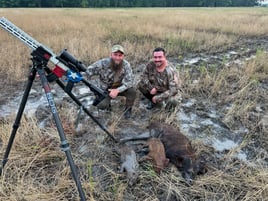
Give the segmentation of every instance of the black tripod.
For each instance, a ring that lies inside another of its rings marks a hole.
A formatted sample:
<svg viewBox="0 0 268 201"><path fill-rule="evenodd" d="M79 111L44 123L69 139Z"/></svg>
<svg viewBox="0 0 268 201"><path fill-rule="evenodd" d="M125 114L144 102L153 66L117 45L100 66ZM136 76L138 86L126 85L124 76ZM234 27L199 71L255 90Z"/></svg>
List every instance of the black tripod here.
<svg viewBox="0 0 268 201"><path fill-rule="evenodd" d="M48 82L44 69L47 68L47 61L40 57L36 50L31 53L32 57L31 59L33 63L29 76L27 84L19 108L13 127L5 153L4 158L2 162L2 166L0 169L0 175L2 174L2 170L7 162L10 151L16 134L18 128L20 124L21 119L27 100L34 80L37 73L40 77L42 85L44 89L47 99L49 105L60 137L61 143L61 150L65 152L68 161L71 169L72 175L75 181L81 200L84 201L86 200L76 168L71 154L69 144L65 136L61 121L59 117L51 91Z"/></svg>

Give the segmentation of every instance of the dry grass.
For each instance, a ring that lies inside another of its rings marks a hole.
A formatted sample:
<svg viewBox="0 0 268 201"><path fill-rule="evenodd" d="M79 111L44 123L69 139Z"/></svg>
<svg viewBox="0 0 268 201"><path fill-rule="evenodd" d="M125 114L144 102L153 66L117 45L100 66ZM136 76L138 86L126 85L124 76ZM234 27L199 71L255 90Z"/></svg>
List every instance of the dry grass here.
<svg viewBox="0 0 268 201"><path fill-rule="evenodd" d="M182 76L184 79L182 83L184 82L185 94L189 93L188 96L192 96L194 94L198 94L202 96L207 96L212 99L215 98L223 104L232 103L231 107L228 111L225 117L225 120L230 123L235 120L240 119L249 127L252 122L247 122L248 115L250 111L257 107L262 101L268 99L267 94L263 88L259 87L267 82L268 68L268 60L267 53L259 51L256 56L256 58L247 62L244 66L236 65L226 66L218 69L214 69L210 70L203 66L200 66L199 71L199 76L197 80L190 76L190 69L184 71ZM195 80L195 82L191 81Z"/></svg>
<svg viewBox="0 0 268 201"><path fill-rule="evenodd" d="M205 155L209 160L209 169L208 173L197 178L193 186L187 186L178 172L174 167L170 166L159 176L154 173L151 166L146 164L142 164L138 183L132 187L127 186L125 176L118 173L118 156L113 151L113 144L105 142L102 131L92 129L94 125L87 124L88 131L85 135L91 135L90 139L78 141L78 137L72 134L74 127L70 108L64 105L60 112L64 127L67 131L67 138L70 143L75 163L78 168L83 187L88 200L144 200L149 201L166 200L170 201L177 200L229 200L258 201L265 200L268 196L268 174L267 167L261 163L266 157L263 153L259 153L253 161L251 166L233 158L233 154L243 148L252 144L256 138L262 142L261 146L267 148L267 133L259 117L252 118L252 112L260 102L268 102L267 92L259 86L268 81L267 53L260 52L255 59L250 61L243 67L234 65L217 69L209 69L200 65L197 84L190 70L184 69L181 73L183 81L183 97L194 96L207 97L221 105L231 102L232 106L224 112L226 124L231 127L235 127L235 121L241 122L251 131L240 147L227 153L224 158L218 157L214 151L198 142L193 142L199 153ZM240 38L263 37L268 31L266 10L262 8L226 9L221 8L213 9L158 9L0 9L1 14L39 41L57 53L66 48L75 56L87 65L100 58L108 56L112 44L119 43L123 44L127 50L127 58L133 66L148 59L151 55L152 49L157 46L164 46L168 51L169 56L180 57L189 51L197 52L201 51L212 52L221 51L230 47ZM60 142L58 134L53 124L44 130L38 127L35 119L23 118L19 129L8 161L1 177L0 200L14 201L57 200L79 200L77 190L71 175L70 169L64 153L59 150ZM2 86L10 86L14 88L3 92L4 96L11 96L12 92L18 90L20 82L25 81L25 76L29 69L30 50L18 40L1 30L0 41L0 70ZM0 155L3 156L12 128L13 117L0 122ZM120 123L114 115L110 120L110 131L115 135L120 128ZM163 113L157 116L170 124L175 121L175 113L168 116ZM85 143L89 148L87 155L83 155L82 147ZM268 108L266 103L264 110ZM139 110L135 111L138 115Z"/></svg>
<svg viewBox="0 0 268 201"><path fill-rule="evenodd" d="M82 179L84 190L89 200L180 200L264 200L268 193L267 184L268 174L267 169L260 164L250 166L232 158L227 154L225 158L215 158L210 150L201 143L196 142L194 146L198 148L203 154L210 154L211 159L208 173L197 178L192 186L187 186L177 170L171 165L159 176L155 173L150 165L143 164L140 169L141 170L138 183L132 187L127 186L124 176L118 173L117 169L118 161L117 156L111 153L111 147L102 145L94 146L96 142L92 141L91 145L95 147L91 151L91 157L79 156L75 151L74 159L79 168L80 175ZM25 200L29 201L34 200L79 200L76 190L65 156L59 151L58 146L57 132L54 130L41 131L36 125L36 121L32 119L23 119L19 132L7 164L1 178L1 185L0 196L1 200ZM2 124L0 133L3 134L11 130L11 124ZM3 143L5 146L7 138L2 137ZM73 143L72 136L68 135L69 140Z"/></svg>
<svg viewBox="0 0 268 201"><path fill-rule="evenodd" d="M170 56L178 57L189 51L216 51L223 50L229 47L242 36L251 37L259 37L264 36L268 31L266 24L267 19L266 10L261 8L247 9L165 9L157 9L1 9L1 16L4 16L37 40L53 50L57 55L62 49L66 48L75 56L87 64L109 55L110 48L112 44L119 43L125 46L127 51L127 57L134 65L141 61L147 60L150 57L152 49L157 46L162 46L166 48ZM23 74L27 68L27 64L29 64L30 50L14 38L3 31L1 35L0 54L2 55L1 64L1 73L6 73L9 80L18 80Z"/></svg>

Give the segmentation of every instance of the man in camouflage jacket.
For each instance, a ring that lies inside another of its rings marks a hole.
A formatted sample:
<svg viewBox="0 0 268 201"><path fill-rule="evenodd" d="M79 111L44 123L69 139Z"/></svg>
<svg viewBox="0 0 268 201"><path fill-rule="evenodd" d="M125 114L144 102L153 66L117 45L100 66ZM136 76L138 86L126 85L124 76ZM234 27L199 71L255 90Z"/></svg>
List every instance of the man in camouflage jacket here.
<svg viewBox="0 0 268 201"><path fill-rule="evenodd" d="M133 87L134 83L134 76L129 62L124 59L125 52L123 47L120 45L114 45L112 48L110 57L102 59L94 63L88 67L87 73L89 78L95 75L99 76L100 83L100 88L101 88L109 93L109 96L100 103L97 107L101 109L111 109L110 100L115 98L118 96L122 96L126 97L125 110L125 117L129 118L131 114L131 110L135 100L136 92Z"/></svg>
<svg viewBox="0 0 268 201"><path fill-rule="evenodd" d="M147 108L147 109L151 109L156 106L162 106L164 103L170 105L170 104L175 105L181 100L179 91L180 83L179 77L177 71L173 67L167 60L165 54L165 50L161 47L154 49L153 54L153 60L148 63L142 75L138 84L138 88L145 97L151 101Z"/></svg>

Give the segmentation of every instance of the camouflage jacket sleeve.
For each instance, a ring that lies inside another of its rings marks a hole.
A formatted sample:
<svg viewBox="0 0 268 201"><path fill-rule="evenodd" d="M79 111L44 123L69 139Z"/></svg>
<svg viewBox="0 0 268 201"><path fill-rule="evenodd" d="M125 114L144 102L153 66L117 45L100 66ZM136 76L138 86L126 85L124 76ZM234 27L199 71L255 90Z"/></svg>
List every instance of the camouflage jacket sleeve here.
<svg viewBox="0 0 268 201"><path fill-rule="evenodd" d="M132 71L132 69L129 63L125 60L123 60L123 70L124 76L122 80L122 84L118 89L120 93L124 91L129 88L133 87L134 83L134 75Z"/></svg>
<svg viewBox="0 0 268 201"><path fill-rule="evenodd" d="M156 101L159 102L163 101L171 97L176 95L178 93L179 87L179 79L178 74L174 68L169 64L165 70L167 75L168 88L162 93L157 94L155 97L156 97Z"/></svg>
<svg viewBox="0 0 268 201"><path fill-rule="evenodd" d="M151 71L152 72L154 67L152 62L150 62L146 65L145 69L140 77L140 81L145 88L149 91L151 91L154 87L155 86L151 83L150 79L151 75Z"/></svg>
<svg viewBox="0 0 268 201"><path fill-rule="evenodd" d="M87 74L89 77L90 79L90 77L95 75L99 75L100 72L104 66L105 63L108 63L108 60L106 59L102 59L98 61L96 61L96 62L92 64L87 67Z"/></svg>

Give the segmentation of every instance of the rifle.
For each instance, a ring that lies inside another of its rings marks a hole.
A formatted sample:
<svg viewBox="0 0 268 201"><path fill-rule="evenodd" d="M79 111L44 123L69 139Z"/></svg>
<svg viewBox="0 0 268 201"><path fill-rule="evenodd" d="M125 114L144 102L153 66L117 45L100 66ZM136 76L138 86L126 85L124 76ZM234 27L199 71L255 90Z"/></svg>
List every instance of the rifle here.
<svg viewBox="0 0 268 201"><path fill-rule="evenodd" d="M96 106L105 98L108 96L108 93L99 88L91 83L85 80L79 72L86 72L87 70L86 66L81 62L79 61L73 56L65 49L58 56L55 54L48 48L34 39L26 33L2 16L0 19L0 26L20 40L29 47L33 50L32 56L33 55L41 61L49 62L48 61L52 62L55 66L52 70L47 76L47 81L51 82L56 80L64 75L67 77L67 84L64 90L65 91L70 93L75 83L81 81L88 86L90 90L95 94L95 100L93 101L93 105Z"/></svg>

